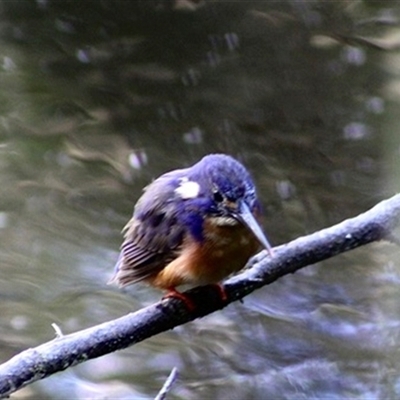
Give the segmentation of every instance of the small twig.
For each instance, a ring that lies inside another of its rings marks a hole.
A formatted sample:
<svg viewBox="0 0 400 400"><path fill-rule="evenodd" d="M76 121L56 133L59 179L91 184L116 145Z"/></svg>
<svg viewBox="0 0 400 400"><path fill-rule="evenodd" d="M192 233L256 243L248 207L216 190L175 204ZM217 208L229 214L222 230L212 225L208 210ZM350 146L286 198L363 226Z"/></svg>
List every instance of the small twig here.
<svg viewBox="0 0 400 400"><path fill-rule="evenodd" d="M164 384L155 398L155 400L164 400L171 389L174 383L178 376L178 371L176 367L174 367L171 371L167 379Z"/></svg>
<svg viewBox="0 0 400 400"><path fill-rule="evenodd" d="M52 323L51 326L52 326L54 330L56 335L56 339L61 338L64 336L64 335L61 329L56 323Z"/></svg>

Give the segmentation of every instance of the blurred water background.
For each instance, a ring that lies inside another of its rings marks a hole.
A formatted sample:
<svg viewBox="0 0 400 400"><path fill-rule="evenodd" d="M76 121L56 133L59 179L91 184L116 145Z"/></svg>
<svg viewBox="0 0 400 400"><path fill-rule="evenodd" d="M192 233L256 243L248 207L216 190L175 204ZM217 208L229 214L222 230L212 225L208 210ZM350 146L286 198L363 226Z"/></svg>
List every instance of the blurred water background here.
<svg viewBox="0 0 400 400"><path fill-rule="evenodd" d="M191 164L209 152L226 152L240 159L253 173L265 210L264 229L275 246L354 216L399 190L400 122L400 5L393 1L283 1L277 2L205 0L103 1L3 0L0 9L0 361L54 338L53 322L67 334L120 316L158 300L161 293L140 284L125 292L106 285L118 254L122 230L143 187L162 172ZM180 373L169 399L387 399L400 397L400 252L395 246L382 243L364 247L288 276L218 313L160 335L128 349L80 365L16 392L14 399L152 399L174 366Z"/></svg>

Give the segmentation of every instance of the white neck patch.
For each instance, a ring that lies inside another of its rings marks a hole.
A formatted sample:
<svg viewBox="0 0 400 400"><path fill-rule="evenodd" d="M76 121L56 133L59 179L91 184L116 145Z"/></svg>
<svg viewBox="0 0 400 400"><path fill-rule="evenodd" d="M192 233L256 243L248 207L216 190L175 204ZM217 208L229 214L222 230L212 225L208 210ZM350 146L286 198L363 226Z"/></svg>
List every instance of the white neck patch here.
<svg viewBox="0 0 400 400"><path fill-rule="evenodd" d="M216 226L234 226L239 224L239 222L233 218L228 216L223 216L219 217L214 217L209 219L210 223Z"/></svg>
<svg viewBox="0 0 400 400"><path fill-rule="evenodd" d="M183 199L187 199L196 198L198 195L200 191L200 185L196 182L187 180L189 179L187 178L183 178L182 177L181 182L179 187L175 189L175 193L176 193Z"/></svg>

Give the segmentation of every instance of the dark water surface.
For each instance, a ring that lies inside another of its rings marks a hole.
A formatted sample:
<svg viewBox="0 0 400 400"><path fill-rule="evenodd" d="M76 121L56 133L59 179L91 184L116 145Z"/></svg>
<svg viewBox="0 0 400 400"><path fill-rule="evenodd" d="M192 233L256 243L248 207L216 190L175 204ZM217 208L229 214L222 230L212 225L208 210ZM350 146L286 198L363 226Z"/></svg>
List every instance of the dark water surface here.
<svg viewBox="0 0 400 400"><path fill-rule="evenodd" d="M394 2L321 2L131 1L2 1L0 32L0 294L0 362L23 350L54 338L53 322L67 334L117 317L160 299L160 292L138 284L126 293L106 285L118 254L122 230L144 185L164 171L192 164L207 152L226 152L240 159L254 175L265 210L264 227L272 243L276 245L354 216L399 190L400 58L398 51L400 7ZM129 349L82 364L15 393L15 398L66 399L153 399L174 366L180 373L169 399L384 399L400 397L400 299L400 251L393 245L381 243L364 247L288 276L220 312L145 341Z"/></svg>

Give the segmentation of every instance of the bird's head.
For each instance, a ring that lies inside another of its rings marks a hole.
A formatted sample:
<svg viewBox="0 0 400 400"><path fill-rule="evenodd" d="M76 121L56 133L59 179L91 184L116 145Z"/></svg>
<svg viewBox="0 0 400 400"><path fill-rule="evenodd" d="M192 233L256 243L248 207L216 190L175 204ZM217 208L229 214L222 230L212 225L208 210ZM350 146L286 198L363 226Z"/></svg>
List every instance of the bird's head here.
<svg viewBox="0 0 400 400"><path fill-rule="evenodd" d="M203 158L197 163L186 170L184 176L180 178L179 184L175 191L178 197L186 201L186 209L190 208L197 209L208 218L212 218L217 225L227 226L241 223L247 227L255 236L262 246L272 254L271 247L254 215L259 213L260 209L255 187L250 175L244 166L233 158L222 154L211 154Z"/></svg>

